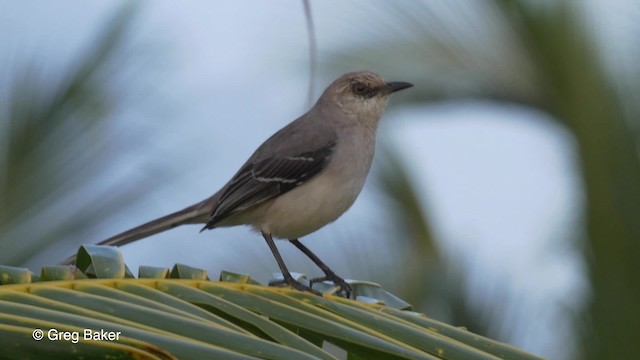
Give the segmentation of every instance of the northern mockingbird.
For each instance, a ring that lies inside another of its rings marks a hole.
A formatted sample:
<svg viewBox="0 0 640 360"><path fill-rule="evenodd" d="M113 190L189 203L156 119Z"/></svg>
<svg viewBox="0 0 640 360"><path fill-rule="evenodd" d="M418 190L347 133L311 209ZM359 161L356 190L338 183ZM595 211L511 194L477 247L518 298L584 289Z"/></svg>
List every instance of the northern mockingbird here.
<svg viewBox="0 0 640 360"><path fill-rule="evenodd" d="M387 82L375 73L363 71L344 74L332 83L309 111L274 134L259 147L227 184L211 197L177 212L164 216L102 241L100 245L120 246L184 224L205 224L201 230L240 225L248 225L262 234L275 258L284 278L282 282L296 289L319 293L292 278L272 238L287 239L307 256L324 272L325 276L310 282L330 280L349 296L352 291L350 286L297 239L309 234L334 221L352 206L363 186L373 159L377 128L390 94L414 86L405 82ZM75 256L64 262L73 263Z"/></svg>

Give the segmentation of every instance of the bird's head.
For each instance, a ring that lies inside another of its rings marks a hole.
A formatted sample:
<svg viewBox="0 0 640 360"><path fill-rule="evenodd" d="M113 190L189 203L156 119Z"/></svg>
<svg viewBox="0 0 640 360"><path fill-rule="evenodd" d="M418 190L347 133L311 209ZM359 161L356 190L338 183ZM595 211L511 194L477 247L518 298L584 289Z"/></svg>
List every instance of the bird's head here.
<svg viewBox="0 0 640 360"><path fill-rule="evenodd" d="M359 120L368 122L375 121L376 125L382 114L386 106L389 95L393 93L413 86L414 85L406 82L387 82L380 76L372 72L366 71L346 73L340 77L331 84L325 91L319 101L331 106L332 105L336 106L343 112Z"/></svg>

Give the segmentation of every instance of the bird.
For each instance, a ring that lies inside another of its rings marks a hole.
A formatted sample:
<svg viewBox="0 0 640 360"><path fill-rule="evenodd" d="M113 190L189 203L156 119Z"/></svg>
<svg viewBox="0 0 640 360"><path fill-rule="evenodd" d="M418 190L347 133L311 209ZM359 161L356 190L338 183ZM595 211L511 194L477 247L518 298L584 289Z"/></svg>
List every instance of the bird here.
<svg viewBox="0 0 640 360"><path fill-rule="evenodd" d="M350 285L340 277L309 249L298 240L333 222L351 207L362 190L374 157L377 129L391 94L412 87L412 83L396 81L387 82L378 74L368 71L358 71L344 74L331 83L307 112L272 135L255 151L228 182L209 198L178 211L143 224L99 242L98 245L121 246L184 224L203 224L201 231L224 227L247 225L261 234L271 251L281 271L283 279L269 285L286 285L294 289L320 294L311 287L315 282L330 281L349 297L353 291ZM308 286L293 278L275 244L274 238L287 240L313 261L324 273L323 277L312 279ZM63 264L73 264L76 256L70 256Z"/></svg>

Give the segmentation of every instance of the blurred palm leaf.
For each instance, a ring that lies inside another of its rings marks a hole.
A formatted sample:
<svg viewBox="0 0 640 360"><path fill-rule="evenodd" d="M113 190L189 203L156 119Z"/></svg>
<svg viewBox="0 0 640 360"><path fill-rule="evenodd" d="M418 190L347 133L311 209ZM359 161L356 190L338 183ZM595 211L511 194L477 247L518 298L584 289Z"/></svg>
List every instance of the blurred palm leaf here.
<svg viewBox="0 0 640 360"><path fill-rule="evenodd" d="M635 340L640 314L636 309L640 301L640 240L640 161L638 156L639 122L636 91L639 80L637 70L632 69L620 77L613 77L618 72L607 69L603 58L609 55L601 52L594 36L585 25L584 3L563 1L538 3L523 1L467 2L394 4L386 6L386 10L394 12L396 22L403 25L402 37L385 28L380 30L388 46L382 46L379 41L372 47L349 48L349 53L337 55L338 63L363 63L382 70L391 78L411 79L417 83L412 97L405 97L409 102L422 103L443 99L480 98L531 106L550 114L572 131L577 141L587 203L585 215L587 237L583 249L592 287L592 302L582 324L586 358L631 358L640 351L640 344ZM380 15L379 8L368 8L371 12ZM575 229L577 239L584 232L580 229ZM411 201L405 208L415 208ZM563 239L567 243L576 239Z"/></svg>
<svg viewBox="0 0 640 360"><path fill-rule="evenodd" d="M399 293L419 309L441 320L456 324L462 324L473 332L484 334L489 333L487 324L477 318L477 314L466 305L462 280L464 276L460 267L448 263L433 235L426 207L421 201L419 190L412 180L416 174L411 174L409 165L404 163L398 155L389 140L385 138L378 146L377 159L379 166L374 173L377 187L386 197L390 206L389 213L399 235L393 240L408 249L402 270L406 275ZM444 308L447 315L442 313Z"/></svg>
<svg viewBox="0 0 640 360"><path fill-rule="evenodd" d="M640 161L637 150L640 145L637 131L640 120L636 117L628 117L624 111L627 101L636 101L635 97L621 96L614 90L617 79L611 78L603 65L602 58L587 30L577 17L572 4L563 4L548 12L536 13L522 3L505 2L504 7L520 25L521 34L539 71L546 95L543 109L552 114L574 132L578 143L587 200L586 223L589 241L584 252L588 264L593 296L588 316L594 327L585 333L585 344L589 345L588 358L599 359L606 357L629 358L640 352L640 346L633 335L640 321L640 313L634 310L640 302L640 263L638 259L640 252Z"/></svg>
<svg viewBox="0 0 640 360"><path fill-rule="evenodd" d="M0 218L0 263L22 264L49 245L79 233L95 224L96 220L121 209L138 195L133 186L110 188L94 186L105 176L104 172L110 160L109 117L118 109L119 101L112 87L114 70L124 66L123 57L124 41L131 23L135 7L128 3L108 21L89 49L56 82L53 75L45 75L36 62L18 69L13 76L7 98L8 109L0 114L0 126L7 130L3 136L5 145L0 151Z"/></svg>

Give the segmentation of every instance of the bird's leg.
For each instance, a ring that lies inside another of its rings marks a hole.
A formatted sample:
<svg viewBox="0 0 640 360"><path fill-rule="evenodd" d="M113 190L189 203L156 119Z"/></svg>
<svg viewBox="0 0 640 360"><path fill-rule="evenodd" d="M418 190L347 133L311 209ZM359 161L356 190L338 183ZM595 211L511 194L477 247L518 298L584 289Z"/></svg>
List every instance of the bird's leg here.
<svg viewBox="0 0 640 360"><path fill-rule="evenodd" d="M288 240L308 257L325 273L325 277L315 278L309 281L311 286L316 282L321 282L327 280L332 282L341 288L341 291L345 292L347 298L350 298L353 291L351 287L344 279L340 277L333 271L309 249L305 246L297 239Z"/></svg>
<svg viewBox="0 0 640 360"><path fill-rule="evenodd" d="M283 259L276 246L271 234L265 233L263 232L262 234L275 258L278 265L283 275L284 279L282 282L277 281L269 284L271 286L275 286L279 285L283 283L295 289L303 291L307 291L315 294L320 296L322 295L319 291L314 290L298 281L293 278L288 269Z"/></svg>

